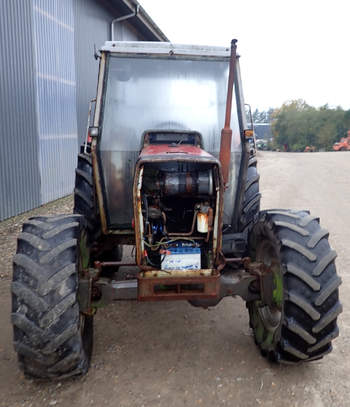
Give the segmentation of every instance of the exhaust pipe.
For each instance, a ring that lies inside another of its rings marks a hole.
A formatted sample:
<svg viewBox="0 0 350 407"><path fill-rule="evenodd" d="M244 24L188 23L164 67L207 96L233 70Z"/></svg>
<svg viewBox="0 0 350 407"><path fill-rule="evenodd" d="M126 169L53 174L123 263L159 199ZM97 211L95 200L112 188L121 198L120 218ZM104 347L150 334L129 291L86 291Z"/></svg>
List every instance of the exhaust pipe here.
<svg viewBox="0 0 350 407"><path fill-rule="evenodd" d="M220 155L220 162L221 162L224 185L227 187L229 176L230 163L231 153L232 131L230 127L231 115L232 104L233 88L235 80L236 54L237 45L237 40L233 39L231 42L231 51L229 72L228 85L227 97L226 104L225 125L221 132Z"/></svg>

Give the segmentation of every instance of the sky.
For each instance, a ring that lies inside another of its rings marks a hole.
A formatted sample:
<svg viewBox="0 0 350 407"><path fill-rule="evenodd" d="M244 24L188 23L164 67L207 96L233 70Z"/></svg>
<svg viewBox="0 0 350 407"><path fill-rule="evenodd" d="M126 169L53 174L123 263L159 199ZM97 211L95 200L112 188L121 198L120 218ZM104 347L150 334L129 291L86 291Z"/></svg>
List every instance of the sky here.
<svg viewBox="0 0 350 407"><path fill-rule="evenodd" d="M310 105L317 107L327 104L331 107L341 106L345 109L350 109L350 0L188 0L138 0L142 6L171 41L175 43L216 45L229 46L232 38L238 38L238 53L242 56L240 60L245 100L254 109L264 110L281 106L285 101L302 98Z"/></svg>

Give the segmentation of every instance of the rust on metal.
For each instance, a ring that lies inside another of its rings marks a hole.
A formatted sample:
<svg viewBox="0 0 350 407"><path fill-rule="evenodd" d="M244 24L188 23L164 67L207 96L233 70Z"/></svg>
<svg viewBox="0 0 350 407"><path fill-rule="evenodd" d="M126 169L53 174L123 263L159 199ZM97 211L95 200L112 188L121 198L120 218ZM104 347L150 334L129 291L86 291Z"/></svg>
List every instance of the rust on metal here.
<svg viewBox="0 0 350 407"><path fill-rule="evenodd" d="M91 125L91 120L92 104L95 103L96 103L96 98L90 99L88 111L88 116L86 132L84 147L84 154L87 154L87 151L88 143L91 143L91 137L89 133L90 123Z"/></svg>
<svg viewBox="0 0 350 407"><path fill-rule="evenodd" d="M260 262L252 262L249 257L235 258L225 258L221 252L217 256L220 266L215 269L183 270L166 271L154 269L148 266L143 266L137 276L137 295L138 301L190 300L201 306L213 306L226 296L238 295L247 300L259 299L263 292L273 289L271 268ZM97 273L92 279L91 296L94 303L108 300L108 298L103 300L104 292L101 287L112 292L115 288L112 282L98 280L103 267L114 266L135 266L135 263L112 262L98 262L94 263ZM226 264L236 264L234 268L221 273ZM253 284L255 289L251 292L250 288ZM122 298L115 294L116 299ZM128 299L132 299L129 295Z"/></svg>
<svg viewBox="0 0 350 407"><path fill-rule="evenodd" d="M226 104L225 121L224 127L221 132L220 155L220 160L222 168L223 178L225 186L227 185L229 176L230 160L231 150L232 134L232 130L230 127L232 105L233 89L235 79L236 59L237 40L233 39L231 43L231 52L229 72L228 85Z"/></svg>
<svg viewBox="0 0 350 407"><path fill-rule="evenodd" d="M138 276L138 301L182 300L186 300L196 298L209 299L218 297L220 289L220 274L218 273L210 276L200 277L163 277L151 278Z"/></svg>
<svg viewBox="0 0 350 407"><path fill-rule="evenodd" d="M100 173L99 172L97 156L96 150L97 146L97 138L93 136L91 144L91 152L93 175L94 182L100 213L102 234L108 234L107 226L107 222L104 204L103 196ZM95 109L94 120L94 126L97 127L99 126L101 106L102 100L102 96L104 84L104 76L106 60L106 56L104 52L102 54L100 62L97 92Z"/></svg>
<svg viewBox="0 0 350 407"><path fill-rule="evenodd" d="M148 153L143 149L138 159L136 164L133 188L133 203L135 223L135 228L136 264L142 270L152 270L153 268L145 264L144 258L143 241L141 228L144 226L139 222L142 218L141 205L141 196L138 197L138 190L141 170L146 163L157 163L173 161L200 163L207 163L213 165L217 185L216 192L217 195L215 212L213 213L214 217L213 236L213 257L216 268L222 264L221 257L217 255L221 252L222 242L222 228L223 206L224 205L223 198L224 187L220 161L212 155L192 146L188 146L190 152L194 151L195 155L187 154L181 154L181 158L178 154L165 154L164 146L152 146L148 147ZM171 236L189 236L185 233L177 234L167 233ZM187 232L190 236L194 231L196 216L194 216L194 220L193 231ZM206 237L196 235L195 239L205 239Z"/></svg>
<svg viewBox="0 0 350 407"><path fill-rule="evenodd" d="M208 242L209 242L210 234L212 232L213 228L213 209L210 207L208 211L208 230L207 235L205 241Z"/></svg>
<svg viewBox="0 0 350 407"><path fill-rule="evenodd" d="M250 263L250 259L249 257L245 257L243 258L240 257L236 258L225 258L226 263L240 263L244 265L244 264L248 264Z"/></svg>
<svg viewBox="0 0 350 407"><path fill-rule="evenodd" d="M133 202L135 222L135 230L134 228L135 233L136 259L136 263L140 268L147 267L143 264L142 260L143 256L143 249L141 243L142 239L141 224L142 219L141 196L138 190L140 181L141 171L143 171L143 166L138 163L136 165L134 180L133 191Z"/></svg>
<svg viewBox="0 0 350 407"><path fill-rule="evenodd" d="M167 277L171 278L178 277L198 277L209 276L216 273L217 272L212 269L203 269L187 270L180 269L176 270L157 270L147 271L142 273L141 276L146 278L159 277Z"/></svg>
<svg viewBox="0 0 350 407"><path fill-rule="evenodd" d="M222 252L221 254L222 246L222 235L223 215L224 199L223 201L224 193L224 185L222 173L221 169L221 165L215 168L214 172L217 182L218 187L216 188L217 192L217 199L214 219L213 236L213 253L216 267L219 267L222 263Z"/></svg>
<svg viewBox="0 0 350 407"><path fill-rule="evenodd" d="M127 266L130 267L135 267L138 265L135 263L128 263L120 261L107 261L103 262L96 262L94 263L96 268L99 269L103 267L114 267L112 266L119 267Z"/></svg>
<svg viewBox="0 0 350 407"><path fill-rule="evenodd" d="M217 271L220 273L224 268L226 264L225 258L221 250L217 253L215 264L216 264Z"/></svg>
<svg viewBox="0 0 350 407"><path fill-rule="evenodd" d="M92 140L91 151L92 165L94 182L95 186L100 215L102 234L108 234L107 225L106 213L105 210L103 196L101 181L98 165L96 149L97 142L95 138Z"/></svg>

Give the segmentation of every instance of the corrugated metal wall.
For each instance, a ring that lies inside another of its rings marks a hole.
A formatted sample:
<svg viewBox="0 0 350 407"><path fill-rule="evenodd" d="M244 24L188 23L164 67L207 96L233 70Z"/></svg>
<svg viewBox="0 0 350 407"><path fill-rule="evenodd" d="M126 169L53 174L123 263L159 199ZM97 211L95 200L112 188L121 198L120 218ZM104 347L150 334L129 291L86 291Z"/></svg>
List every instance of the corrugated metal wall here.
<svg viewBox="0 0 350 407"><path fill-rule="evenodd" d="M2 52L0 60L0 122L1 126L0 171L0 221L71 193L73 189L77 150L85 135L89 99L95 97L98 69L98 62L93 59L94 43L98 49L105 41L110 39L110 22L120 14L108 1L98 0L0 0L0 48ZM115 39L124 40L143 40L140 34L127 22L115 26Z"/></svg>
<svg viewBox="0 0 350 407"><path fill-rule="evenodd" d="M74 42L74 20L72 0L33 0L33 10L34 38L36 61L37 99L37 106L39 130L39 158L41 174L41 202L46 203L71 193L73 189L77 148L76 94Z"/></svg>
<svg viewBox="0 0 350 407"><path fill-rule="evenodd" d="M108 8L93 0L74 0L75 38L76 81L77 89L77 117L79 140L80 145L85 137L87 121L88 107L89 101L96 96L97 76L99 63L94 58L94 45L98 49L103 45L105 41L111 39L110 24L113 19L120 15L111 8ZM126 21L115 26L115 39L122 40L144 40Z"/></svg>
<svg viewBox="0 0 350 407"><path fill-rule="evenodd" d="M35 108L36 104L35 75L32 34L32 6L30 1L16 0L0 0L0 47L1 51L0 66L0 138L1 142L0 153L0 221L40 205L40 180L38 160L37 118Z"/></svg>

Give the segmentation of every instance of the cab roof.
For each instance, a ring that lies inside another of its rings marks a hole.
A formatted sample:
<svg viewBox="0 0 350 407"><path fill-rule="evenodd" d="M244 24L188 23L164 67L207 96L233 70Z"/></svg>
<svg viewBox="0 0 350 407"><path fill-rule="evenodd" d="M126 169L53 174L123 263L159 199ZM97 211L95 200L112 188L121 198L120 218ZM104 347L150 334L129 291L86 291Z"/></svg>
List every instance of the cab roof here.
<svg viewBox="0 0 350 407"><path fill-rule="evenodd" d="M230 59L230 47L208 46L198 45L176 44L169 42L155 42L133 41L107 41L101 49L102 52L108 52L116 54L129 54L158 55L163 56L167 55L174 56L188 56L226 59Z"/></svg>

